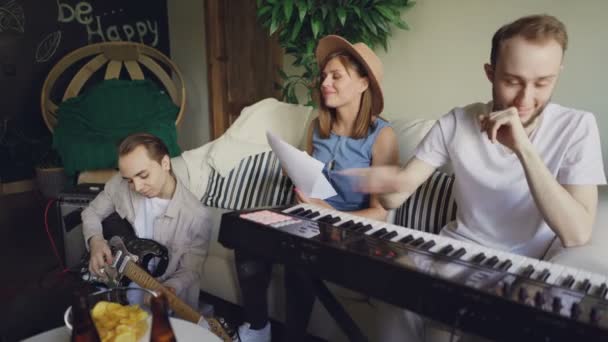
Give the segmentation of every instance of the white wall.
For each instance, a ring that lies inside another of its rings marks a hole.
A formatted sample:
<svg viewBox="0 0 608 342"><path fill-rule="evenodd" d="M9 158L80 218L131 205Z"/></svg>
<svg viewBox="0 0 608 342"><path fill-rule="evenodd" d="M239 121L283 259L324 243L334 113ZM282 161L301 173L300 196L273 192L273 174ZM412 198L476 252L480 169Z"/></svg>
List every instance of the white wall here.
<svg viewBox="0 0 608 342"><path fill-rule="evenodd" d="M491 88L483 72L482 65L489 60L491 37L500 26L521 16L530 14L547 13L556 16L566 24L570 40L565 62L565 67L554 95L554 101L563 105L588 110L595 113L600 128L605 169L608 165L608 89L603 85L608 78L608 67L605 60L608 55L608 27L604 17L608 10L608 1L602 0L511 0L507 1L491 0L418 0L416 5L401 16L411 27L410 31L396 30L390 41L388 54L381 49L377 51L384 64L385 74L383 85L385 96L385 116L389 118L436 118L456 106L491 99Z"/></svg>
<svg viewBox="0 0 608 342"><path fill-rule="evenodd" d="M204 1L196 0L167 0L168 9L170 40L171 58L177 65L181 72L186 84L186 90L187 102L183 120L178 130L178 140L180 147L184 150L192 149L202 145L210 140L209 105L206 53L205 46L204 8Z"/></svg>

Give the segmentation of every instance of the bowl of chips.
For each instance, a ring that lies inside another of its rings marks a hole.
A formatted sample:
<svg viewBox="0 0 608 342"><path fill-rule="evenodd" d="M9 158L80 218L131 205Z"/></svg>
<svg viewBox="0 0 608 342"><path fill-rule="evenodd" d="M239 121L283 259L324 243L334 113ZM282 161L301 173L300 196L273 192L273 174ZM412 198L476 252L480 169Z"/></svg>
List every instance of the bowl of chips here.
<svg viewBox="0 0 608 342"><path fill-rule="evenodd" d="M103 342L127 342L148 341L151 327L152 315L148 304L144 303L147 296L157 296L154 292L149 290L136 287L118 287L99 291L88 295L87 299L92 318L102 341ZM71 306L65 311L64 320L66 325L71 331L72 327Z"/></svg>

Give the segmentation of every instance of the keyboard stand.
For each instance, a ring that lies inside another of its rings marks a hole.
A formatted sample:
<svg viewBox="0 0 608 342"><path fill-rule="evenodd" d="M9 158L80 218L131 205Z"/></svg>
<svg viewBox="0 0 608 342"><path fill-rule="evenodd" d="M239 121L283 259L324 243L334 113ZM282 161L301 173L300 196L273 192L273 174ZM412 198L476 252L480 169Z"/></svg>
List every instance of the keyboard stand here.
<svg viewBox="0 0 608 342"><path fill-rule="evenodd" d="M315 293L323 305L335 321L351 342L367 342L368 340L356 324L333 295L322 280L318 278L311 279Z"/></svg>
<svg viewBox="0 0 608 342"><path fill-rule="evenodd" d="M286 314L285 327L285 340L304 341L305 333L309 320L310 316L304 316L312 313L315 298L318 298L338 326L348 338L352 342L367 342L369 341L349 315L327 287L323 280L292 264L285 265L286 279L286 293L285 310ZM292 269L292 272L297 275L290 287L288 283L287 268ZM303 297L298 299L297 295L302 292L309 294L302 294Z"/></svg>

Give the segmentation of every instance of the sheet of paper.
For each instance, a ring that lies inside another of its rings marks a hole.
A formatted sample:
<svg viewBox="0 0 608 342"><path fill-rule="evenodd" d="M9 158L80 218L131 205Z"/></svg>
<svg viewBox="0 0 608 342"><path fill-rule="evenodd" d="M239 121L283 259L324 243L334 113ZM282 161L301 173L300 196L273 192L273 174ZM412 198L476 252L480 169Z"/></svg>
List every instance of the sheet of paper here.
<svg viewBox="0 0 608 342"><path fill-rule="evenodd" d="M337 193L322 172L324 164L309 155L305 152L298 149L285 142L279 137L267 130L266 134L268 142L287 174L297 188L309 197L313 198L326 199L336 195Z"/></svg>

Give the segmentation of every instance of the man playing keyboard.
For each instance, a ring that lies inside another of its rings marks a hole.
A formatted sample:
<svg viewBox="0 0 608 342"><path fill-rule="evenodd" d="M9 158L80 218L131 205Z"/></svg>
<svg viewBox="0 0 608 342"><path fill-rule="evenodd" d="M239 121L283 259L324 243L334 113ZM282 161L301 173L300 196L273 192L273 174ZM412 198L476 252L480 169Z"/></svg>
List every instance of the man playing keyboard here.
<svg viewBox="0 0 608 342"><path fill-rule="evenodd" d="M593 113L563 107L550 101L561 71L568 38L564 24L554 17L546 15L535 15L521 18L500 28L493 36L490 63L484 65L485 73L492 86L492 102L478 103L454 109L440 118L419 145L414 156L403 168L391 167L377 167L346 171L361 177L360 190L369 193L384 193L380 200L388 208L398 207L438 168L449 163L453 168L455 177L454 194L458 206L457 219L442 229L441 235L513 253L536 258L549 258L557 248L583 245L590 239L597 209L597 185L606 184L598 128ZM417 323L418 340L424 340L425 326Z"/></svg>

